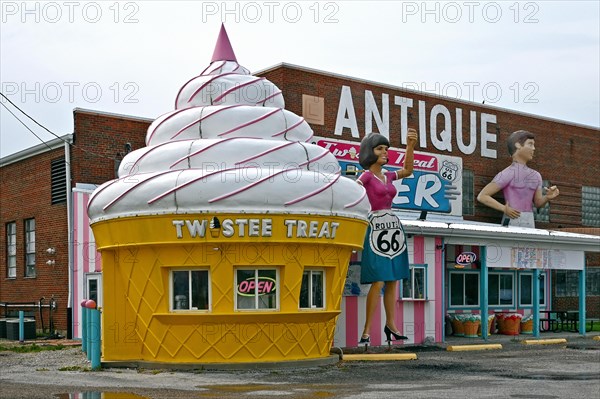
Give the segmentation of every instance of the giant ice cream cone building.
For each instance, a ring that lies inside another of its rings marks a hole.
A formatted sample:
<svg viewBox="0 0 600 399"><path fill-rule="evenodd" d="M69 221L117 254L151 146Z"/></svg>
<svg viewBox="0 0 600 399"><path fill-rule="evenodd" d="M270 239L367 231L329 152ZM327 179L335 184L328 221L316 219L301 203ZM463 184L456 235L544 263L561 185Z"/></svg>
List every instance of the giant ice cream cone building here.
<svg viewBox="0 0 600 399"><path fill-rule="evenodd" d="M104 296L102 340L103 361L137 361L163 363L237 363L291 361L329 357L351 251L361 249L369 206L363 187L342 176L337 161L327 150L310 143L312 131L304 119L284 109L282 92L268 80L253 76L238 64L223 26L210 65L198 76L186 82L177 95L175 110L156 119L147 130L146 147L132 152L122 161L118 178L97 188L89 202L89 213L96 243L102 255Z"/></svg>

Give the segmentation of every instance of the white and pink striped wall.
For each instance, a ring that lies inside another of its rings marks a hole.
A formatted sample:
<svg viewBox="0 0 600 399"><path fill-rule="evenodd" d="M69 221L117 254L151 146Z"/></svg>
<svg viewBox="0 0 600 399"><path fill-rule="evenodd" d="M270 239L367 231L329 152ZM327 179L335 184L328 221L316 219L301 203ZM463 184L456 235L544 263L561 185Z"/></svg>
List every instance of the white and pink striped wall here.
<svg viewBox="0 0 600 399"><path fill-rule="evenodd" d="M403 342L407 344L423 343L428 336L436 342L443 341L444 301L443 278L444 274L442 253L442 239L438 237L428 237L416 236L408 239L409 253L410 262L416 264L427 264L427 298L423 300L402 300L397 302L396 315L396 324L404 335L410 339ZM343 296L341 313L338 318L334 340L334 346L341 347L352 347L357 346L365 320L366 296ZM384 345L386 340L383 330L385 322L385 313L382 300L378 305L373 319L371 335L371 345Z"/></svg>
<svg viewBox="0 0 600 399"><path fill-rule="evenodd" d="M72 282L73 290L73 338L81 338L81 303L83 299L90 299L86 297L86 287L87 277L94 273L100 273L102 268L101 258L99 253L96 250L95 240L89 224L89 220L87 212L87 205L92 191L75 188L72 194L73 230L73 278ZM99 298L101 298L101 284L98 288L99 292ZM101 306L100 302L97 306Z"/></svg>

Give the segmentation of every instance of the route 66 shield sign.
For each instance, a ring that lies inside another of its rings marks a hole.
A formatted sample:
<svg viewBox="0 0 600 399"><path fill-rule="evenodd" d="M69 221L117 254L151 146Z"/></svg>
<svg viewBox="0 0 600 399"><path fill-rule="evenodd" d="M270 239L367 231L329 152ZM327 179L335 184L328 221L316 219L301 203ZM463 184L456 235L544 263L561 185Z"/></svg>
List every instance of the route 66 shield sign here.
<svg viewBox="0 0 600 399"><path fill-rule="evenodd" d="M373 215L370 219L370 245L373 252L381 256L387 257L391 259L403 252L406 248L405 236L398 217L391 213Z"/></svg>

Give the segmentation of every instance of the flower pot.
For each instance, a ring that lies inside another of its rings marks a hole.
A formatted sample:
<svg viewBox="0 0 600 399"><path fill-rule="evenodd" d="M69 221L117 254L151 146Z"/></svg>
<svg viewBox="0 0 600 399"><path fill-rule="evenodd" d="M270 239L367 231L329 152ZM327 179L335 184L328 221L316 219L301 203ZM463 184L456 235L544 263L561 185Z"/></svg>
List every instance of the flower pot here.
<svg viewBox="0 0 600 399"><path fill-rule="evenodd" d="M465 337L474 337L474 338L478 337L477 332L480 327L480 321L478 320L472 321L474 320L467 320L463 322L463 324Z"/></svg>
<svg viewBox="0 0 600 399"><path fill-rule="evenodd" d="M524 334L532 334L533 332L533 320L531 319L525 321L521 321L520 325L521 333Z"/></svg>
<svg viewBox="0 0 600 399"><path fill-rule="evenodd" d="M520 324L522 316L516 313L514 314L508 314L503 318L501 334L508 335L518 335L520 331Z"/></svg>
<svg viewBox="0 0 600 399"><path fill-rule="evenodd" d="M454 336L465 336L465 333L463 323L461 319L456 315L455 314L452 318L452 326L454 334Z"/></svg>
<svg viewBox="0 0 600 399"><path fill-rule="evenodd" d="M492 326L493 326L495 318L495 316L493 315L489 315L488 318L488 336L492 334L493 330ZM481 324L478 330L478 335L481 336Z"/></svg>

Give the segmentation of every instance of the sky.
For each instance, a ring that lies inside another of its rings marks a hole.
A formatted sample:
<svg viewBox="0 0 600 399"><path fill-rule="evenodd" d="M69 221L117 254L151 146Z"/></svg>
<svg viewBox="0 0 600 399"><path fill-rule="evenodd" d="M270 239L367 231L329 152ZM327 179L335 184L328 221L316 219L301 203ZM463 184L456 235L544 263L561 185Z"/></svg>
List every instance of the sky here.
<svg viewBox="0 0 600 399"><path fill-rule="evenodd" d="M0 44L0 78L2 94L50 132L35 124L4 98L0 98L0 158L73 132L73 109L80 108L153 119L173 109L175 97L180 87L209 64L220 27L224 23L239 63L252 71L259 71L283 62L357 78L503 108L595 127L600 127L600 1L272 1L78 1L30 2L2 0L1 7Z"/></svg>

